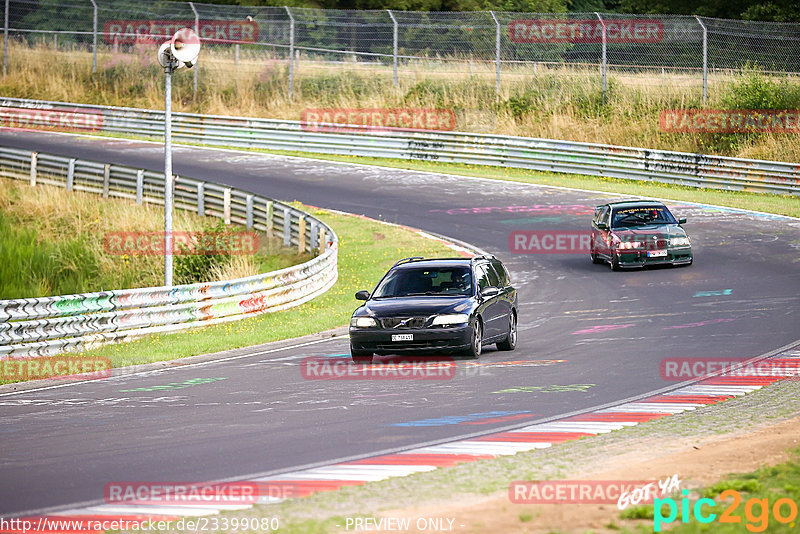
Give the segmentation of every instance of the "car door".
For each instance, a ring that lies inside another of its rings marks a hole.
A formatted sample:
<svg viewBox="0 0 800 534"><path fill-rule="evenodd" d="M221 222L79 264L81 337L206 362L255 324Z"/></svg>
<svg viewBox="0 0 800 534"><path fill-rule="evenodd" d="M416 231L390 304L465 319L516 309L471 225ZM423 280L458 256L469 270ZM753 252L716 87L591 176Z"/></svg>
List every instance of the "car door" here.
<svg viewBox="0 0 800 534"><path fill-rule="evenodd" d="M516 291L511 285L508 273L503 264L498 259L491 259L490 263L497 275L499 282L500 295L498 297L498 301L503 315L506 319L504 325L508 325L508 317L516 301ZM503 326L501 333L505 333L507 327Z"/></svg>
<svg viewBox="0 0 800 534"><path fill-rule="evenodd" d="M610 233L610 215L611 209L607 204L598 208L595 213L595 218L592 224L592 234L593 246L595 253L606 257L610 257L610 248L608 244L608 237ZM598 226L602 224L606 225L604 229Z"/></svg>
<svg viewBox="0 0 800 534"><path fill-rule="evenodd" d="M501 291L497 286L499 282L496 274L488 263L482 263L475 266L478 291L481 301L480 308L484 326L484 339L490 339L499 336L505 327L504 316L502 310L502 306L499 304ZM482 296L483 290L492 290L486 296Z"/></svg>

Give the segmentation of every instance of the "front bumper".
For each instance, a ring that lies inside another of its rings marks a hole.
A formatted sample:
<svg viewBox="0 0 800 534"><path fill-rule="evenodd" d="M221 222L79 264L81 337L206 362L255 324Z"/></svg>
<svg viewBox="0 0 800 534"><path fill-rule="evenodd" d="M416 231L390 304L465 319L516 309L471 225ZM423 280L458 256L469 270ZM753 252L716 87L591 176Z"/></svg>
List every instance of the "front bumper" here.
<svg viewBox="0 0 800 534"><path fill-rule="evenodd" d="M619 263L620 267L642 267L650 265L679 265L692 263L693 259L692 252L690 247L677 247L673 248L668 248L666 256L652 258L647 256L647 251L638 251L634 250L618 251Z"/></svg>
<svg viewBox="0 0 800 534"><path fill-rule="evenodd" d="M472 337L472 328L466 325L450 327L413 329L356 328L349 328L351 349L362 351L369 351L379 354L389 354L424 351L447 352L464 349L470 346ZM392 341L392 335L411 334L414 338L410 341Z"/></svg>

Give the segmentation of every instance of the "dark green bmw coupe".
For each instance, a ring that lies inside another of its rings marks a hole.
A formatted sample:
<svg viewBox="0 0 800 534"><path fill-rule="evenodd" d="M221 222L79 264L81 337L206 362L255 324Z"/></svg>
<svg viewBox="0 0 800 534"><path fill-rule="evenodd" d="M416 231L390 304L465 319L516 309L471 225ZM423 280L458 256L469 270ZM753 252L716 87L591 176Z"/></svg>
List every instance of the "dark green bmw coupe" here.
<svg viewBox="0 0 800 534"><path fill-rule="evenodd" d="M664 264L679 265L690 265L693 261L690 239L681 225L685 223L686 219L677 220L665 205L656 201L636 200L609 203L596 207L592 224L592 234L590 256L594 263L608 262L614 271L622 268Z"/></svg>

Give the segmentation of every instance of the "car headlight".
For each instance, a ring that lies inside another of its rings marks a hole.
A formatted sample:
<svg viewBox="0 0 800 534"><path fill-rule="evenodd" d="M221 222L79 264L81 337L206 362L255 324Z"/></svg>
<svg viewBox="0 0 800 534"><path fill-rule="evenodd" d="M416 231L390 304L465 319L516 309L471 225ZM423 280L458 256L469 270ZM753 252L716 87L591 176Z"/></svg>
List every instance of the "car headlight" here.
<svg viewBox="0 0 800 534"><path fill-rule="evenodd" d="M673 246L690 246L690 241L688 237L679 237L675 238L671 238L669 243Z"/></svg>
<svg viewBox="0 0 800 534"><path fill-rule="evenodd" d="M636 241L627 241L619 243L619 248L624 249L636 249L641 248L642 244L642 242Z"/></svg>
<svg viewBox="0 0 800 534"><path fill-rule="evenodd" d="M377 326L377 322L374 318L370 317L360 316L362 317L352 317L350 325L351 327L364 328L368 328Z"/></svg>
<svg viewBox="0 0 800 534"><path fill-rule="evenodd" d="M443 314L435 317L430 325L444 325L461 324L469 322L469 314Z"/></svg>

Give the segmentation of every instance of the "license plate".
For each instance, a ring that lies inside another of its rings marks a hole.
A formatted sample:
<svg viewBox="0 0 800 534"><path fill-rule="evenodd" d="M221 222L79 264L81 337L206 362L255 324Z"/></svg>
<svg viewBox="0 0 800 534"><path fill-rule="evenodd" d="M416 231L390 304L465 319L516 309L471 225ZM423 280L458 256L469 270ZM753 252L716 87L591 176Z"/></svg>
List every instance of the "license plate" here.
<svg viewBox="0 0 800 534"><path fill-rule="evenodd" d="M648 251L647 256L652 258L655 257L666 257L667 255L667 250L658 250L654 251Z"/></svg>
<svg viewBox="0 0 800 534"><path fill-rule="evenodd" d="M396 334L392 335L392 342L401 341L413 341L413 334Z"/></svg>

